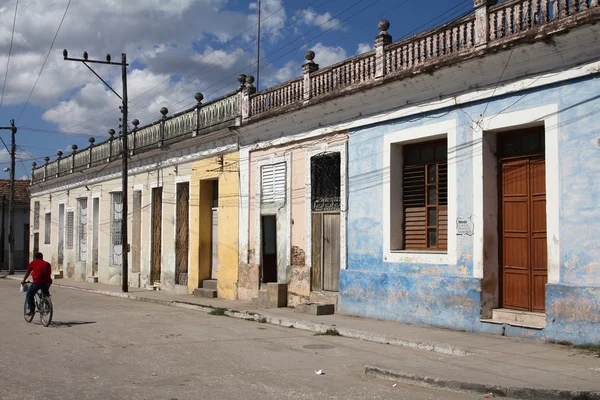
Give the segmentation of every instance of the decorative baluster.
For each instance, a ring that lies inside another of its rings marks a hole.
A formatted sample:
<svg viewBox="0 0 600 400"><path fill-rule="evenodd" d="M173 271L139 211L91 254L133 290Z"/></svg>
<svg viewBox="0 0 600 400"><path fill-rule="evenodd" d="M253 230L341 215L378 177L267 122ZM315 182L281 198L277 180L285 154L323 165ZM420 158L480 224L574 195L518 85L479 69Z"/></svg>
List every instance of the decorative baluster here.
<svg viewBox="0 0 600 400"><path fill-rule="evenodd" d="M512 34L514 30L514 24L513 20L514 18L513 13L513 9L514 8L510 7L506 10L506 17L505 32L507 36Z"/></svg>
<svg viewBox="0 0 600 400"><path fill-rule="evenodd" d="M545 24L548 23L549 19L549 15L548 8L549 7L548 0L542 0L541 3L541 24Z"/></svg>
<svg viewBox="0 0 600 400"><path fill-rule="evenodd" d="M560 8L559 17L561 18L565 18L568 16L567 7L567 0L560 0Z"/></svg>
<svg viewBox="0 0 600 400"><path fill-rule="evenodd" d="M600 0L592 0L591 3L591 7L594 7L600 5Z"/></svg>
<svg viewBox="0 0 600 400"><path fill-rule="evenodd" d="M557 0L550 0L551 4L552 12L552 20L556 20L559 19L559 1Z"/></svg>
<svg viewBox="0 0 600 400"><path fill-rule="evenodd" d="M541 0L533 0L531 8L531 21L532 27L538 25L539 25L539 1Z"/></svg>
<svg viewBox="0 0 600 400"><path fill-rule="evenodd" d="M569 15L573 15L577 13L577 0L570 0L569 11Z"/></svg>

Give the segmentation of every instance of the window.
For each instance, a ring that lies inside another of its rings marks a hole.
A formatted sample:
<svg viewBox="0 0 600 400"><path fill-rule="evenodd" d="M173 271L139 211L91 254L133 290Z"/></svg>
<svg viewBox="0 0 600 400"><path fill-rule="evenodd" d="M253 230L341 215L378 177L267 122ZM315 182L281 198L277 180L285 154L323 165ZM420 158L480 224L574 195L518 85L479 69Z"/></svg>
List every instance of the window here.
<svg viewBox="0 0 600 400"><path fill-rule="evenodd" d="M71 250L73 249L74 233L73 231L74 227L74 213L71 209L71 211L67 211L66 222L66 243L65 248Z"/></svg>
<svg viewBox="0 0 600 400"><path fill-rule="evenodd" d="M45 227L44 238L44 244L50 244L51 242L51 213L46 213L45 216L45 224L44 229Z"/></svg>
<svg viewBox="0 0 600 400"><path fill-rule="evenodd" d="M404 250L436 250L447 251L448 225L447 144L446 140L403 146L403 175L402 194L404 217Z"/></svg>
<svg viewBox="0 0 600 400"><path fill-rule="evenodd" d="M78 199L78 258L77 256L78 261L84 262L87 261L87 237L88 215L88 203L87 198Z"/></svg>
<svg viewBox="0 0 600 400"><path fill-rule="evenodd" d="M111 265L122 265L122 253L123 249L122 242L122 236L121 232L123 215L123 201L121 192L111 193L111 222L110 226L111 230Z"/></svg>
<svg viewBox="0 0 600 400"><path fill-rule="evenodd" d="M285 200L286 184L286 162L276 164L261 166L261 194L263 203L271 203Z"/></svg>
<svg viewBox="0 0 600 400"><path fill-rule="evenodd" d="M311 158L311 193L312 211L327 211L340 210L340 191L341 185L340 162L340 152L317 155Z"/></svg>
<svg viewBox="0 0 600 400"><path fill-rule="evenodd" d="M38 230L39 229L40 209L40 203L39 201L35 201L34 204L34 230Z"/></svg>

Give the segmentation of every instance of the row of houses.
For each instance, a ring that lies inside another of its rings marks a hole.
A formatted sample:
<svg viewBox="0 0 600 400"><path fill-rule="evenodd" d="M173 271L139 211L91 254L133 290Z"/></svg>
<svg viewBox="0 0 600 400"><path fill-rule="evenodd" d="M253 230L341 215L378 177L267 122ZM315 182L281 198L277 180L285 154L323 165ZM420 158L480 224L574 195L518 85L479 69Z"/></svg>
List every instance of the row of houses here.
<svg viewBox="0 0 600 400"><path fill-rule="evenodd" d="M502 2L475 0L473 14L407 39L393 42L387 21L381 21L373 50L326 68L317 66L319 55L308 50L302 76L256 93L251 76L240 76L239 90L205 104L200 93L195 107L171 116L165 108L161 119L140 127L137 119L129 136L129 197L121 196L121 137L115 137L65 156L33 168L31 250L41 250L65 278L121 285L121 254L128 252L130 286L242 300L260 299L274 305L295 307L310 303L331 303L342 314L465 330L496 333L578 343L600 341L600 247L597 226L600 221L600 79L600 8L598 0L510 0ZM122 243L120 227L124 217L128 220L129 243ZM123 216L123 201L130 212Z"/></svg>

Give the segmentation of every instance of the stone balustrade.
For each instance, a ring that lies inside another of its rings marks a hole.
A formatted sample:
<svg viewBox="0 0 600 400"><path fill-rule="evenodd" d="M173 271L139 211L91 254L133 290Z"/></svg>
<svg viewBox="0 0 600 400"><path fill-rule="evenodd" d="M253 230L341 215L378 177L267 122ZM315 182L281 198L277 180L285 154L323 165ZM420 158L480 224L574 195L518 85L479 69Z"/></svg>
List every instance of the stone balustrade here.
<svg viewBox="0 0 600 400"><path fill-rule="evenodd" d="M201 104L203 97L199 92L196 96L197 106L168 118L166 108L162 108L163 117L158 121L138 129L134 119L135 128L128 134L128 146L132 154L152 148L161 147L165 142L192 138L224 127L228 124L245 124L299 107L338 96L342 96L356 89L365 89L383 79L401 79L407 73L419 73L424 66L444 65L452 57L459 61L461 56L467 56L485 49L502 48L526 36L543 38L547 34L576 27L582 21L595 22L600 14L600 0L508 0L500 3L496 0L474 0L474 12L441 26L393 43L388 31L390 24L385 19L379 22L380 33L375 38L373 50L322 69L314 61L316 54L310 50L304 55L307 61L302 68L303 76L256 93L253 76L240 75L239 80L241 87L235 92L206 104ZM112 137L106 142L96 145L90 139L90 147L63 158L60 151L58 159L32 168L32 184L40 182L99 164L109 162L121 157L122 139Z"/></svg>

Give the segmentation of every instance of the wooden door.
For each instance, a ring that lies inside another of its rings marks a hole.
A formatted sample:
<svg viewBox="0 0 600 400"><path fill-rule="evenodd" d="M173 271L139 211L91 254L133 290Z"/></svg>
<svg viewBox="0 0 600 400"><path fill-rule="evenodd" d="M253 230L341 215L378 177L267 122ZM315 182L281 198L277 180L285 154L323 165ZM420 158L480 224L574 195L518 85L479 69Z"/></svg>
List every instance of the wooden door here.
<svg viewBox="0 0 600 400"><path fill-rule="evenodd" d="M176 234L176 283L180 285L188 285L188 269L189 247L189 183L187 182L177 184L177 197L176 201L177 207Z"/></svg>
<svg viewBox="0 0 600 400"><path fill-rule="evenodd" d="M276 216L272 215L266 215L261 217L261 223L262 243L261 247L262 273L262 283L277 282L277 243Z"/></svg>
<svg viewBox="0 0 600 400"><path fill-rule="evenodd" d="M152 239L151 260L151 270L150 283L160 282L161 276L162 240L162 187L152 188L152 230L151 234Z"/></svg>
<svg viewBox="0 0 600 400"><path fill-rule="evenodd" d="M546 202L545 163L543 157L534 157L521 159L504 161L502 165L502 236L503 280L502 284L503 296L503 306L507 308L538 312L545 312L545 287L547 280Z"/></svg>
<svg viewBox="0 0 600 400"><path fill-rule="evenodd" d="M142 193L139 189L133 192L132 213L132 264L131 269L132 273L139 273L141 269L141 221Z"/></svg>
<svg viewBox="0 0 600 400"><path fill-rule="evenodd" d="M339 291L340 255L340 213L312 213L312 251L311 260L312 267L311 286L313 291L323 290L328 291Z"/></svg>
<svg viewBox="0 0 600 400"><path fill-rule="evenodd" d="M323 290L328 291L338 291L339 284L340 262L340 213L330 214L328 213L323 215L323 269Z"/></svg>
<svg viewBox="0 0 600 400"><path fill-rule="evenodd" d="M211 279L218 279L218 208L214 207L211 211Z"/></svg>

